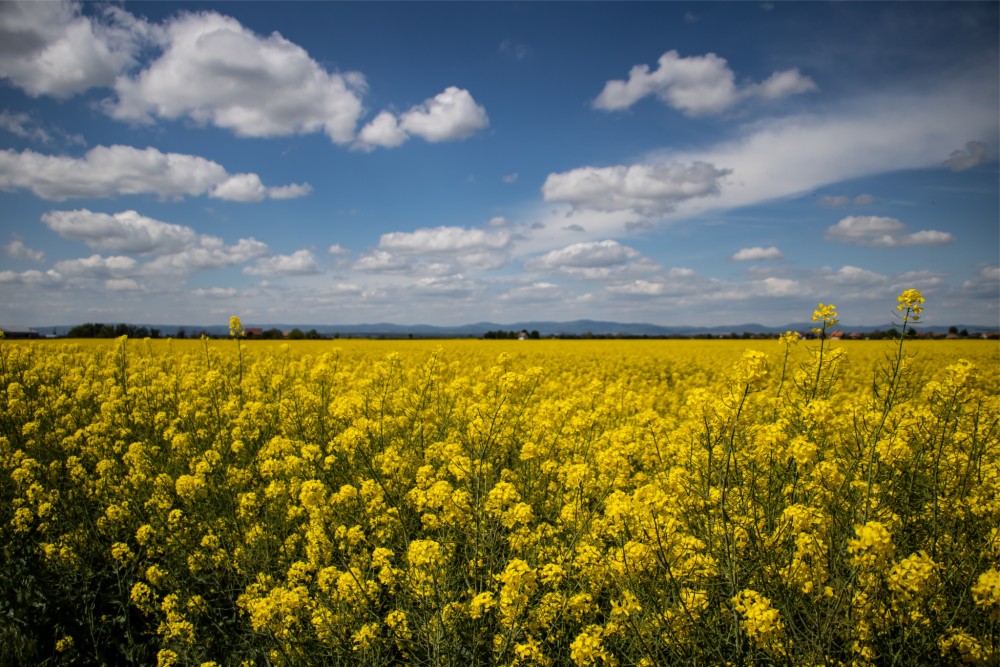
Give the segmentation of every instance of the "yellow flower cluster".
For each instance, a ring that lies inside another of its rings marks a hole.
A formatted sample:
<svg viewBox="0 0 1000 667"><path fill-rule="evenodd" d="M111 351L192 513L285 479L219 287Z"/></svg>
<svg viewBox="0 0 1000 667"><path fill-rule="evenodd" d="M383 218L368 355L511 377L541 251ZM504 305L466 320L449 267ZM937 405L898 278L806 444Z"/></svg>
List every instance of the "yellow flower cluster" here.
<svg viewBox="0 0 1000 667"><path fill-rule="evenodd" d="M302 341L291 345L242 339L239 318L230 322L234 341L120 341L79 343L0 341L0 600L24 601L3 611L0 626L14 664L60 659L170 664L467 664L474 665L857 664L990 663L1000 639L1000 348L987 341L839 341L829 336L839 317L835 306L821 303L814 314L819 341L788 333L764 352L743 341L447 341ZM907 324L922 316L923 296L909 289L897 301Z"/></svg>

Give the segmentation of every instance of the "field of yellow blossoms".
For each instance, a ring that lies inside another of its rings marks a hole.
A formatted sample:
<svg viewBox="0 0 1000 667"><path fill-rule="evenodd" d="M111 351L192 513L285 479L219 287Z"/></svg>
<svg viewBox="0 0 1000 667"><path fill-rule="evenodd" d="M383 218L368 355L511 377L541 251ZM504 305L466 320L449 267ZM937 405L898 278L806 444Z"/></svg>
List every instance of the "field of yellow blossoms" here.
<svg viewBox="0 0 1000 667"><path fill-rule="evenodd" d="M434 665L997 664L1000 646L1000 351L995 341L838 341L785 336L779 341L319 341L288 344L242 340L236 317L231 340L0 341L0 664L318 665ZM920 317L924 298L909 289L899 297L897 314L904 327ZM834 306L820 305L813 317L821 335L837 324Z"/></svg>

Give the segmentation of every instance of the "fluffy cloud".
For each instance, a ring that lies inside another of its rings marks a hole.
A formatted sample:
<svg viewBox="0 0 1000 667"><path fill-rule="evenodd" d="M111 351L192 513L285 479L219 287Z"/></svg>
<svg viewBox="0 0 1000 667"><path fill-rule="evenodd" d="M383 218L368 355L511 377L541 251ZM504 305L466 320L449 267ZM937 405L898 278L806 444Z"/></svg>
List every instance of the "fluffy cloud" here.
<svg viewBox="0 0 1000 667"><path fill-rule="evenodd" d="M674 267L659 275L648 279L638 279L628 282L609 285L604 290L615 296L636 299L666 296L681 296L696 293L705 294L710 290L717 289L691 268L684 267Z"/></svg>
<svg viewBox="0 0 1000 667"><path fill-rule="evenodd" d="M432 228L423 228L410 232L394 232L381 235L377 252L362 258L356 266L369 270L394 270L402 264L410 264L401 257L415 257L422 273L432 272L439 274L449 273L460 267L464 269L487 270L499 268L506 263L513 235L508 229L489 231L480 229L446 226Z"/></svg>
<svg viewBox="0 0 1000 667"><path fill-rule="evenodd" d="M629 271L651 271L657 269L656 265L644 257L636 250L612 240L605 240L594 242L581 242L555 250L525 262L525 268L531 270L549 272L590 279L602 279Z"/></svg>
<svg viewBox="0 0 1000 667"><path fill-rule="evenodd" d="M636 65L630 71L628 80L609 80L592 104L596 108L608 111L626 109L644 97L655 94L662 102L690 116L697 116L721 112L733 106L743 99L754 96L771 99L817 90L816 83L795 69L776 72L763 82L738 88L735 82L735 77L726 60L712 53L702 56L681 57L675 49L661 55L656 70L651 71L647 64Z"/></svg>
<svg viewBox="0 0 1000 667"><path fill-rule="evenodd" d="M198 156L174 153L164 153L152 147L141 149L120 145L94 147L81 158L45 155L29 150L18 153L12 150L0 150L0 190L28 189L43 199L61 201L72 198L103 197L151 193L166 198L202 195L239 201L258 200L270 195L288 196L287 188L298 188L297 193L308 193L306 185L267 190L255 174L229 175L222 165Z"/></svg>
<svg viewBox="0 0 1000 667"><path fill-rule="evenodd" d="M850 265L846 265L834 272L822 273L824 280L839 284L845 284L849 285L853 284L874 285L881 284L888 280L886 276L858 267Z"/></svg>
<svg viewBox="0 0 1000 667"><path fill-rule="evenodd" d="M753 261L782 259L784 255L776 246L764 247L755 246L741 249L730 258L737 261Z"/></svg>
<svg viewBox="0 0 1000 667"><path fill-rule="evenodd" d="M577 268L591 268L625 264L628 261L640 256L639 252L614 240L604 240L604 241L574 244L561 249L552 251L541 257L536 264L548 268L570 267Z"/></svg>
<svg viewBox="0 0 1000 667"><path fill-rule="evenodd" d="M409 133L420 137L430 142L435 142L466 138L483 128L487 127L489 122L485 109L476 102L468 91L453 86L403 114L400 119L400 126Z"/></svg>
<svg viewBox="0 0 1000 667"><path fill-rule="evenodd" d="M780 296L794 296L802 293L801 285L796 280L773 277L768 277L761 280L751 282L751 287L753 295Z"/></svg>
<svg viewBox="0 0 1000 667"><path fill-rule="evenodd" d="M489 122L485 109L475 101L471 94L466 90L452 86L397 117L388 111L382 111L360 131L356 147L367 151L377 147L389 148L401 145L412 135L420 137L430 142L437 142L463 139L488 126Z"/></svg>
<svg viewBox="0 0 1000 667"><path fill-rule="evenodd" d="M720 179L730 172L704 162L694 162L690 164L641 164L604 167L583 167L560 173L549 174L542 188L545 201L569 203L574 209L588 209L602 211L621 211L630 210L649 215L669 212L680 202L688 199L704 197L716 194L720 191Z"/></svg>
<svg viewBox="0 0 1000 667"><path fill-rule="evenodd" d="M987 148L985 144L975 141L971 141L966 144L965 150L957 150L952 152L950 158L943 163L946 167L953 171L959 172L967 170L979 165L986 161L987 157Z"/></svg>
<svg viewBox="0 0 1000 667"><path fill-rule="evenodd" d="M368 151L375 147L392 148L403 144L410 136L400 127L397 117L388 111L382 111L360 131L358 138L358 147Z"/></svg>
<svg viewBox="0 0 1000 667"><path fill-rule="evenodd" d="M192 294L197 297L220 298L231 298L237 296L237 290L233 288L212 287L214 288L201 288L193 290Z"/></svg>
<svg viewBox="0 0 1000 667"><path fill-rule="evenodd" d="M366 90L365 78L357 72L329 73L309 56L305 50L276 33L262 37L245 28L237 20L212 12L180 14L163 27L163 54L134 78L120 77L114 85L119 99L109 107L113 117L134 122L150 122L154 116L169 119L188 117L197 122L228 129L240 136L269 137L323 131L336 144L352 141L357 122L362 112L361 96Z"/></svg>
<svg viewBox="0 0 1000 667"><path fill-rule="evenodd" d="M826 230L826 237L831 240L853 244L884 248L929 245L944 245L952 242L954 238L950 233L933 230L926 230L910 233L906 231L906 226L896 218L876 216L848 216Z"/></svg>
<svg viewBox="0 0 1000 667"><path fill-rule="evenodd" d="M55 264L55 270L64 275L71 276L102 277L112 277L123 272L128 272L134 270L138 263L132 258L124 256L116 256L104 257L95 254L87 258L60 261Z"/></svg>
<svg viewBox="0 0 1000 667"><path fill-rule="evenodd" d="M488 232L483 230L458 227L440 226L441 227L419 229L413 232L394 232L381 235L379 245L381 249L402 253L423 254L455 253L479 250L502 250L508 246L511 240L511 235L508 231Z"/></svg>
<svg viewBox="0 0 1000 667"><path fill-rule="evenodd" d="M244 268L242 273L258 276L298 275L310 275L322 273L323 269L309 250L301 249L289 255L279 255L258 259L255 264Z"/></svg>
<svg viewBox="0 0 1000 667"><path fill-rule="evenodd" d="M369 272L392 272L401 271L409 268L409 264L405 258L398 256L386 251L377 249L362 256L354 263L353 268L357 270Z"/></svg>
<svg viewBox="0 0 1000 667"><path fill-rule="evenodd" d="M101 7L85 17L80 3L54 2L0 2L0 74L33 96L46 95L64 98L91 88L113 87L116 96L103 102L103 108L115 119L136 123L184 119L229 130L239 136L270 137L323 132L336 144L350 144L365 149L398 146L414 135L431 142L464 139L489 124L485 109L465 90L454 86L397 116L387 110L379 114L356 135L356 129L364 110L362 99L368 90L364 75L356 71L331 72L312 59L304 49L275 32L265 36L254 33L234 18L211 11L183 12L159 24L149 24L119 7ZM221 191L243 201L261 197L262 191L250 189L253 184L246 181L223 187ZM152 60L139 66L140 50L154 51ZM27 133L24 124L4 122L10 131ZM270 195L282 198L282 188Z"/></svg>
<svg viewBox="0 0 1000 667"><path fill-rule="evenodd" d="M460 298L470 296L477 291L477 283L460 274L437 277L426 277L418 279L409 289L418 295L423 296Z"/></svg>
<svg viewBox="0 0 1000 667"><path fill-rule="evenodd" d="M26 260L36 262L40 262L44 261L44 252L29 248L19 239L15 239L4 246L4 254L11 259L20 260Z"/></svg>
<svg viewBox="0 0 1000 667"><path fill-rule="evenodd" d="M266 244L251 238L238 240L234 245L226 245L222 240L211 236L203 235L198 238L197 245L175 253L160 256L144 266L145 272L150 274L173 273L186 273L200 270L215 269L246 263L257 258L267 256L270 252Z"/></svg>
<svg viewBox="0 0 1000 667"><path fill-rule="evenodd" d="M126 211L111 215L82 209L71 211L53 211L42 216L43 222L63 237L82 241L92 248L107 251L157 256L142 267L143 271L150 274L187 272L242 264L271 254L267 245L252 238L238 240L234 245L227 245L217 237L197 233L189 227L163 222L140 215L134 211Z"/></svg>
<svg viewBox="0 0 1000 667"><path fill-rule="evenodd" d="M46 2L2 2L0 6L0 77L6 78L32 96L48 95L59 98L66 98L94 87L111 85L120 72L134 64L137 52L152 36L153 28L117 7L103 7L95 17L82 16L80 3Z"/></svg>
<svg viewBox="0 0 1000 667"><path fill-rule="evenodd" d="M142 289L142 287L134 278L110 278L104 281L105 288L110 291L138 291Z"/></svg>
<svg viewBox="0 0 1000 667"><path fill-rule="evenodd" d="M198 234L189 227L163 222L143 216L132 210L121 212L112 215L82 209L69 211L54 211L42 215L42 221L62 237L82 241L92 248L114 252L159 255L182 251L197 242Z"/></svg>
<svg viewBox="0 0 1000 667"><path fill-rule="evenodd" d="M63 283L63 277L57 270L51 269L44 272L36 270L29 270L21 272L16 272L8 270L0 271L0 284L35 286L54 286Z"/></svg>
<svg viewBox="0 0 1000 667"><path fill-rule="evenodd" d="M1000 267L996 266L986 266L981 268L979 274L973 279L964 281L962 287L964 290L989 296L993 296L1000 295Z"/></svg>
<svg viewBox="0 0 1000 667"><path fill-rule="evenodd" d="M283 186L271 186L266 189L268 199L280 200L295 199L307 196L312 192L312 186L306 182L301 184L291 184Z"/></svg>

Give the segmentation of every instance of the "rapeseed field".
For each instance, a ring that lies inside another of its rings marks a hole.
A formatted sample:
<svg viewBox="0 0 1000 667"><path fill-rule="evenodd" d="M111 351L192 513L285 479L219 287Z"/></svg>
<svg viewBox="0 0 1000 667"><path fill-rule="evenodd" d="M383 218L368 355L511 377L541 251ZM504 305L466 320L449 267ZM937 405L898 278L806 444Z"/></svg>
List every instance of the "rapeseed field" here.
<svg viewBox="0 0 1000 667"><path fill-rule="evenodd" d="M837 308L821 303L812 317L820 338L752 341L247 341L238 317L231 322L232 340L0 341L0 663L194 665L435 665L996 664L1000 648L1000 349L995 341L833 341ZM923 297L909 289L897 300L900 325L909 327L922 316Z"/></svg>

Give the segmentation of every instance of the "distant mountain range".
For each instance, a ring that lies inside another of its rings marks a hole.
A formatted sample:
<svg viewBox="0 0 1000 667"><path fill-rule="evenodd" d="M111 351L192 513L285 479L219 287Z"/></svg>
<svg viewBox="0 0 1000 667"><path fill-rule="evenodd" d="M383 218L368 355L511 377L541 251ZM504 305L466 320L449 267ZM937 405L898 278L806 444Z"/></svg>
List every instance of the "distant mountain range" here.
<svg viewBox="0 0 1000 667"><path fill-rule="evenodd" d="M542 321L527 321L508 323L480 322L468 324L439 326L422 324L406 325L387 323L323 325L276 323L269 324L243 323L246 328L275 329L287 331L297 328L304 332L314 330L324 336L391 338L479 338L492 331L537 331L541 337L564 336L648 336L652 337L709 335L718 336L749 334L777 334L786 331L807 331L815 324L811 322L790 323L780 326L770 326L754 323L712 326L660 325L645 323L628 323L583 319L566 322ZM212 336L228 336L228 325L205 326L161 324L137 324L135 326L159 330L160 337L177 336L181 329L188 336L198 336L202 332ZM837 325L838 330L861 333L891 329L892 323L877 325ZM43 335L66 335L74 324L31 328ZM997 327L977 325L954 325L959 329L974 335L985 332L996 331ZM918 326L916 331L946 333L950 325L940 326Z"/></svg>

